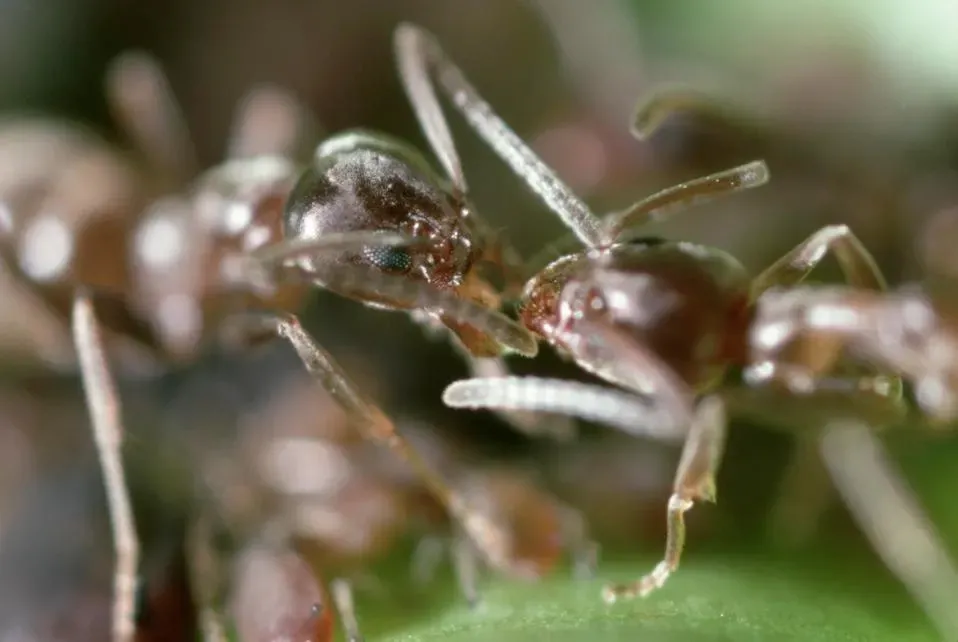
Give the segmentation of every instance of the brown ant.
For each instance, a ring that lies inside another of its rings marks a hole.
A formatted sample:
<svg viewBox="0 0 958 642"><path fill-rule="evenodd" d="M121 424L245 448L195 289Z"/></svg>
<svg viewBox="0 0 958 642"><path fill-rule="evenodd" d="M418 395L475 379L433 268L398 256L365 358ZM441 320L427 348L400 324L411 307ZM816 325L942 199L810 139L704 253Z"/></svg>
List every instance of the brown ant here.
<svg viewBox="0 0 958 642"><path fill-rule="evenodd" d="M908 338L888 331L909 317L884 290L886 282L874 260L846 225L825 226L752 280L737 260L717 249L686 242L622 238L628 229L682 207L766 182L768 169L760 161L669 188L601 220L517 137L465 79L431 35L417 27L402 24L396 32L397 55L420 79L420 92L433 94L432 78L488 144L586 246L586 250L557 259L529 281L523 290L522 323L585 369L630 392L575 383L529 378L488 378L454 382L443 395L449 406L563 413L604 421L631 433L685 441L669 507L666 557L653 572L634 583L606 588L605 599L647 594L662 585L677 567L684 541L684 514L696 500L715 501L715 473L722 455L725 429L725 394L719 388L731 366L743 366L746 385L780 388L797 395L836 392L852 398L863 395L887 401L885 420L902 413L900 377L881 374L860 376L837 373L845 347L867 347L881 367L922 381L944 375L930 367L946 357L907 354ZM773 290L801 282L828 253L833 253L851 287L837 295L818 289ZM650 135L663 118L639 111L633 131L640 139ZM856 484L870 477L895 478L885 462L856 471Z"/></svg>
<svg viewBox="0 0 958 642"><path fill-rule="evenodd" d="M195 519L188 536L191 558L192 584L199 613L200 631L205 642L227 642L231 630L241 642L256 642L283 639L295 642L332 642L335 623L326 589L306 560L283 540L268 532L261 532L244 542L233 556L224 572L219 551L214 550L211 514L206 513ZM345 612L343 617L347 622L353 617L351 612Z"/></svg>
<svg viewBox="0 0 958 642"><path fill-rule="evenodd" d="M264 134L254 100L243 105L231 151L242 155L200 176L192 185L177 193L192 164L185 134L162 73L149 57L133 54L121 57L108 75L111 93L122 117L152 159L158 184L154 189L101 172L82 139L75 155L43 172L18 174L3 194L5 233L1 250L7 268L55 313L73 317L74 335L97 444L103 463L118 559L114 640L127 641L133 633L133 587L139 553L119 453L118 401L106 367L104 347L93 312L94 303L111 339L126 340L164 363L192 360L210 336L230 329L233 318L289 338L313 375L357 418L365 436L405 456L441 500L485 550L498 534L483 516L473 514L459 496L410 449L383 413L361 394L333 360L300 326L290 310L298 309L308 292L303 280L355 292L362 283L375 283L379 295L422 309L441 309L446 320L495 340L498 346L532 356L538 347L528 332L495 310L408 278L390 278L376 259L358 263L362 257L380 257L385 248L403 244L412 248L435 241L427 224L393 234L380 219L392 211L385 202L378 209L338 212L348 223L342 233L327 229L317 238L310 226L291 225L282 208L298 170L287 156L290 126ZM327 141L326 148L341 149L355 135L342 135ZM295 109L280 106L280 120L296 121ZM345 154L331 164L346 170L355 157ZM107 168L126 168L107 152ZM508 560L489 558L496 567L508 570ZM412 167L403 175L405 159L394 165L403 176L415 174ZM317 266L330 251L340 258ZM305 274L290 261L310 265ZM259 308L278 312L250 314Z"/></svg>
<svg viewBox="0 0 958 642"><path fill-rule="evenodd" d="M306 379L281 386L280 394L248 419L247 439L240 439L235 452L217 454L208 469L214 504L224 507L230 523L241 532L267 522L322 575L331 579L330 592L350 640L361 639L352 607L352 580L364 569L391 550L399 538L409 534L423 536L412 563L416 583L427 582L442 554L450 554L462 594L471 606L478 605L478 574L481 555L462 528L406 463L356 437L351 418L329 394L318 394ZM571 554L579 576L592 572L597 552L579 515L540 488L534 480L516 467L467 464L467 450L440 435L433 427L414 421L400 421L400 429L471 508L496 524L500 537L495 540L496 556L503 558L526 579L536 579L552 572L566 551Z"/></svg>

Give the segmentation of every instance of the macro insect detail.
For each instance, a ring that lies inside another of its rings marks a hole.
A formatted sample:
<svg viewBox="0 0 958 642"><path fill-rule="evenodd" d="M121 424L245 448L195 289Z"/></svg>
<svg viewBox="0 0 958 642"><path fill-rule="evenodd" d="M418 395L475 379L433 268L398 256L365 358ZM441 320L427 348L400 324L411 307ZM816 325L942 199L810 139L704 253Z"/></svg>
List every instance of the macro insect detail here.
<svg viewBox="0 0 958 642"><path fill-rule="evenodd" d="M902 333L888 332L895 321L910 318L894 294L885 293L886 283L875 261L846 225L823 227L754 278L729 254L701 244L634 237L631 230L691 205L764 184L769 179L765 162L757 161L668 188L619 211L599 218L493 112L427 31L404 24L396 32L397 56L438 86L479 135L582 242L586 249L561 257L532 277L523 289L521 323L586 370L617 386L619 390L556 380L508 377L476 378L453 383L444 391L444 402L454 407L561 413L606 423L632 434L685 443L667 510L668 533L665 556L652 572L634 582L605 587L607 601L649 593L663 585L678 566L684 544L684 514L698 501L715 500L715 475L723 454L727 408L744 412L764 394L783 394L812 399L819 395L837 395L853 402L864 398L881 410L870 414L872 423L893 423L905 413L900 376L938 393L925 395L924 409L931 414L947 399L944 367L934 371L927 349L936 342L922 340L917 355ZM638 108L632 132L644 141L666 120L671 100L664 90ZM832 474L841 490L898 475L885 460L858 457L855 474ZM839 289L796 287L829 254L836 259L849 286ZM853 441L829 437L841 429L826 420L821 429L823 457L837 463ZM918 531L915 506L899 501L900 517L913 534ZM868 511L871 507L851 491L843 493L856 511ZM737 383L728 375L733 366L745 369L742 381ZM879 447L868 432L854 436ZM870 372L848 371L851 364L870 367ZM881 552L886 546L872 537ZM943 330L934 339L949 337Z"/></svg>
<svg viewBox="0 0 958 642"><path fill-rule="evenodd" d="M6 268L59 320L73 319L74 335L108 494L118 562L114 639L126 641L133 635L134 590L140 554L119 453L119 402L106 365L107 351L126 369L140 357L151 365L191 362L214 338L278 335L290 340L312 375L348 410L363 435L408 460L437 498L458 520L468 520L471 536L497 541L496 528L462 501L395 431L390 419L358 390L332 357L302 328L294 314L315 285L354 291L359 283L375 283L379 293L406 301L412 307L441 309L449 321L472 327L520 353L534 354L536 345L527 331L497 311L426 283L389 275L343 256L383 256L384 248L444 243L416 228L393 231L378 218L383 212L356 209L337 212L347 223L318 235L289 238L285 204L301 170L291 155L301 114L294 100L272 88L256 91L240 106L227 161L190 181L194 165L189 140L161 70L151 58L131 53L116 60L108 76L109 95L147 162L142 170L120 154L80 138L61 140L73 152L43 156L53 167L27 163L0 195L6 217L0 251ZM47 151L42 126L26 149ZM491 559L498 569L509 571L508 559ZM278 110L271 119L257 117L263 109ZM371 214L364 225L352 225L355 217ZM328 253L339 258L317 267Z"/></svg>

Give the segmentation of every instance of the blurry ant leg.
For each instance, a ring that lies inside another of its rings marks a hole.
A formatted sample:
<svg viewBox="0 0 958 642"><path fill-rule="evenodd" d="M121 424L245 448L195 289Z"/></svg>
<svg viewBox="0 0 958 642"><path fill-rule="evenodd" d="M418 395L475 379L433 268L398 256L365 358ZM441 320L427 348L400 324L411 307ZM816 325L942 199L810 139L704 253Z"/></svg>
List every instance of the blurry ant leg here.
<svg viewBox="0 0 958 642"><path fill-rule="evenodd" d="M562 502L554 500L559 517L561 537L572 558L573 568L573 575L576 579L585 580L592 579L597 568L599 555L599 544L591 539L588 526L581 512Z"/></svg>
<svg viewBox="0 0 958 642"><path fill-rule="evenodd" d="M227 159L251 158L259 156L280 156L288 158L293 157L302 143L306 120L305 111L295 97L280 88L267 84L254 87L242 100L234 117L228 144Z"/></svg>
<svg viewBox="0 0 958 642"><path fill-rule="evenodd" d="M307 370L340 405L354 421L364 438L389 449L409 465L434 496L470 537L485 559L494 569L520 577L528 577L529 571L509 558L502 543L509 539L500 526L496 524L483 512L474 510L449 484L397 431L393 423L378 406L366 398L331 356L305 330L293 314L261 314L256 318L259 324L265 323L290 342L303 362Z"/></svg>
<svg viewBox="0 0 958 642"><path fill-rule="evenodd" d="M531 437L537 437L545 435L560 441L568 441L574 439L578 432L575 420L567 416L544 414L538 414L530 412L502 410L495 413L501 418L521 433ZM485 358L477 358L466 355L466 358L472 378L501 378L508 377L510 373L505 362L501 357Z"/></svg>
<svg viewBox="0 0 958 642"><path fill-rule="evenodd" d="M355 611L352 588L348 580L341 578L337 578L331 582L330 589L333 602L340 616L348 642L363 642L364 639L360 632L359 626Z"/></svg>
<svg viewBox="0 0 958 642"><path fill-rule="evenodd" d="M715 477L723 456L726 428L725 406L719 397L711 396L700 400L679 464L672 494L668 503L667 541L664 559L658 564L652 572L634 582L607 586L603 591L603 597L609 604L621 598L643 597L664 585L668 578L678 567L684 546L685 536L684 513L693 507L695 500L711 502L716 500Z"/></svg>
<svg viewBox="0 0 958 642"><path fill-rule="evenodd" d="M493 110L468 81L430 33L410 23L398 25L394 35L394 49L403 84L421 119L439 123L441 118L433 84L437 84L473 129L532 191L539 197L587 247L598 247L601 243L599 220L591 210L511 129ZM438 140L438 134L450 137L442 119L442 127L433 127L433 140ZM439 153L447 145L434 145Z"/></svg>
<svg viewBox="0 0 958 642"><path fill-rule="evenodd" d="M841 420L831 424L824 433L821 441L822 455L833 481L851 513L880 557L904 585L937 628L945 641L958 639L958 570L933 526L928 520L918 501L869 427L857 421Z"/></svg>
<svg viewBox="0 0 958 642"><path fill-rule="evenodd" d="M218 610L223 580L221 568L211 542L212 536L210 521L208 515L199 515L189 529L187 536L187 544L190 573L190 584L198 609L199 626L203 642L228 642L224 618Z"/></svg>
<svg viewBox="0 0 958 642"><path fill-rule="evenodd" d="M602 226L605 244L613 244L628 227L644 224L665 219L676 211L712 201L746 189L758 187L769 181L769 171L765 162L759 160L703 177L697 178L662 190L633 204L625 209L603 217Z"/></svg>
<svg viewBox="0 0 958 642"><path fill-rule="evenodd" d="M107 92L114 115L149 161L172 186L181 186L196 172L197 165L194 147L182 114L170 88L166 76L155 59L145 52L131 51L114 58L107 75Z"/></svg>
<svg viewBox="0 0 958 642"><path fill-rule="evenodd" d="M810 540L817 530L820 520L832 504L834 494L821 458L817 436L802 434L795 439L791 459L781 480L780 487L771 512L768 524L770 538L774 543L790 548L801 546Z"/></svg>
<svg viewBox="0 0 958 642"><path fill-rule="evenodd" d="M449 547L446 537L434 535L426 535L419 540L413 552L410 570L411 580L418 586L424 586L432 582L439 566Z"/></svg>
<svg viewBox="0 0 958 642"><path fill-rule="evenodd" d="M480 604L480 598L478 588L478 581L479 575L478 560L474 546L464 534L456 534L451 541L451 553L454 570L459 587L470 609L476 609Z"/></svg>
<svg viewBox="0 0 958 642"><path fill-rule="evenodd" d="M772 286L793 286L804 280L826 255L832 253L838 262L847 283L857 288L879 291L886 290L886 280L872 255L846 225L829 225L817 231L770 266L754 279L751 288L751 297L754 301Z"/></svg>
<svg viewBox="0 0 958 642"><path fill-rule="evenodd" d="M112 622L112 638L114 642L131 642L135 634L135 602L139 556L139 544L121 456L123 433L120 400L108 366L100 332L90 298L85 292L77 292L74 299L72 315L72 328L87 405L91 420L94 438L103 476L112 528L116 560Z"/></svg>

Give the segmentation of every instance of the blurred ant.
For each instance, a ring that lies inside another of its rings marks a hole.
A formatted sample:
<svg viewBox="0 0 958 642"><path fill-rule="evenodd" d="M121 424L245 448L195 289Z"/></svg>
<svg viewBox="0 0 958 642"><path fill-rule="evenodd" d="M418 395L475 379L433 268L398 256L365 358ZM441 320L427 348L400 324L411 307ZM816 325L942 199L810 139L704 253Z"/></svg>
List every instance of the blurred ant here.
<svg viewBox="0 0 958 642"><path fill-rule="evenodd" d="M313 569L302 556L281 539L268 532L261 532L244 542L230 558L226 570L213 543L214 536L210 514L203 514L194 521L188 537L192 562L192 584L199 613L200 632L205 642L225 642L233 637L243 642L264 642L281 639L297 642L332 642L335 620L325 588ZM353 617L351 612L345 612L343 618L347 622Z"/></svg>
<svg viewBox="0 0 958 642"><path fill-rule="evenodd" d="M474 379L453 383L443 395L449 406L556 412L604 421L632 433L686 441L668 510L667 555L652 573L633 583L606 588L606 600L646 594L662 586L678 564L684 540L683 514L698 500L715 500L714 476L722 455L725 429L725 404L719 387L731 366L743 367L747 386L777 388L802 396L835 391L853 398L862 394L883 401L892 418L902 414L900 377L892 375L836 376L845 348L867 343L883 368L916 378L932 374L928 353L911 362L904 350L910 337L890 335L886 325L908 319L907 307L895 307L876 262L846 225L823 227L752 280L738 261L721 250L687 242L623 238L628 228L657 219L678 208L767 182L767 167L760 161L669 188L600 220L494 113L429 34L418 27L402 24L395 35L400 60L418 75L421 92L433 95L432 78L483 139L580 239L588 249L557 259L530 280L524 289L520 316L523 324L585 369L630 392L575 383L529 378ZM850 286L839 296L817 289L774 290L800 283L829 252L835 256ZM662 120L639 110L633 132L641 139L648 137ZM894 476L886 466L876 466L875 475ZM785 301L795 313L782 318ZM858 304L862 296L872 303Z"/></svg>
<svg viewBox="0 0 958 642"><path fill-rule="evenodd" d="M413 469L357 437L351 419L329 395L317 394L306 380L284 385L266 407L248 418L247 438L238 440L237 451L218 455L207 469L214 503L224 508L233 529L241 532L271 524L322 576L330 578L330 592L350 640L361 639L352 606L352 584L357 572L388 553L400 538L411 533L422 537L413 560L414 579L420 584L428 581L442 555L450 554L461 591L470 606L478 605L478 570L483 557L452 514L441 505ZM489 467L470 463L465 449L442 437L432 426L402 420L401 431L475 511L484 514L499 528L495 554L528 579L537 579L553 571L566 550L571 554L579 577L593 572L596 550L579 515L540 488L530 476L512 466Z"/></svg>
<svg viewBox="0 0 958 642"><path fill-rule="evenodd" d="M372 268L341 259L343 250L353 250L353 256L379 256L384 247L432 242L424 227L414 226L409 235L390 232L374 219L363 229L311 237L285 217L283 207L298 168L288 157L297 109L276 93L244 103L231 146L232 159L200 176L190 188L182 184L193 164L187 138L161 70L146 56L131 54L121 57L112 67L107 85L120 114L155 166L144 176L157 179L155 189L110 152L82 138L65 142L76 153L55 158L54 166L15 173L2 196L5 229L0 252L8 269L58 316L73 316L74 337L108 492L118 559L115 641L127 641L133 633L133 589L139 549L119 456L118 400L109 379L94 304L111 339L137 346L162 363L194 360L210 335L225 333L236 326L264 328L291 341L313 375L356 417L366 436L407 458L451 512L468 523L467 530L480 541L497 537L485 518L475 515L398 435L385 415L358 391L332 358L304 331L290 311L299 308L308 292L303 280L356 290L355 283L375 282L379 293L415 307L443 309L447 320L495 338L500 346L531 356L537 345L527 331L494 310L409 279L390 279L374 261ZM341 257L319 270L287 270L290 260L322 261L326 251ZM263 107L278 113L262 117ZM506 570L506 559L493 562ZM353 213L340 212L352 222Z"/></svg>

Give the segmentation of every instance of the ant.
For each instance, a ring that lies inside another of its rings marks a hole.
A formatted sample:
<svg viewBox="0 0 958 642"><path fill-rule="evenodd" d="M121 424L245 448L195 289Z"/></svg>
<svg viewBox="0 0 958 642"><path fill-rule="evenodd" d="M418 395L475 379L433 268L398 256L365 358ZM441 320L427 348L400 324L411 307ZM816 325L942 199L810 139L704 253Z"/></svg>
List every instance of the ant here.
<svg viewBox="0 0 958 642"><path fill-rule="evenodd" d="M237 639L247 642L266 640L285 639L295 642L332 642L335 617L328 605L327 591L308 562L286 542L266 530L245 541L230 559L228 570L224 573L218 551L214 550L212 525L210 513L204 513L194 520L188 536L191 558L192 585L199 614L200 631L205 642L227 642L231 630ZM349 622L355 616L341 608L344 621Z"/></svg>
<svg viewBox="0 0 958 642"><path fill-rule="evenodd" d="M380 256L381 249L397 245L419 246L434 239L415 236L425 230L417 226L410 234L391 233L374 217L362 228L310 238L292 234L283 206L298 174L296 165L286 157L295 126L281 126L263 133L264 124L296 121L297 109L281 100L266 101L264 106L280 110L270 118L255 117L264 102L247 101L240 114L230 152L236 156L183 187L192 155L162 72L150 58L139 53L119 57L108 76L109 92L121 116L153 162L156 187L110 153L92 154L85 139L78 139L76 153L44 175L42 171L19 174L2 196L5 227L0 252L8 269L58 317L72 317L73 335L108 494L117 558L114 640L126 642L133 634L134 588L139 551L119 451L119 402L107 368L100 326L120 345L131 345L160 363L183 363L195 359L211 334L226 335L230 329L265 329L289 340L314 376L356 417L366 436L406 458L457 519L469 521L467 529L483 549L498 536L488 521L471 510L395 431L390 420L358 390L327 352L318 346L289 310L298 309L309 292L304 281L348 288L358 283L375 282L380 292L418 307L443 309L448 322L469 326L520 354L535 355L536 344L527 331L494 310L411 279L390 279L374 261L371 267L343 259L342 251L351 250L353 257ZM340 258L318 271L290 270L290 261L321 261L330 251ZM128 180L114 182L98 163L125 169ZM508 570L507 560L493 559L494 566ZM116 189L127 199L113 196Z"/></svg>
<svg viewBox="0 0 958 642"><path fill-rule="evenodd" d="M321 575L331 578L330 590L350 640L362 639L352 611L352 584L357 572L392 549L397 540L410 533L422 537L413 559L413 576L417 584L427 583L442 555L449 553L461 591L471 608L479 604L477 584L481 556L455 518L441 505L410 466L357 438L350 416L327 394L316 394L308 379L285 384L267 406L248 418L247 438L237 443L237 452L216 455L208 485L214 493L213 503L224 508L233 527L241 532L265 522L271 524ZM420 421L398 420L401 431L475 511L480 511L497 525L502 536L496 540L497 555L509 560L510 567L521 570L523 579L538 579L553 571L566 550L571 554L578 577L592 573L597 551L579 514L544 491L532 478L516 467L472 465L463 447L441 436L435 428Z"/></svg>
<svg viewBox="0 0 958 642"><path fill-rule="evenodd" d="M479 135L586 246L585 250L558 258L525 284L519 315L524 325L586 370L626 390L534 378L487 378L453 382L442 396L449 406L565 413L606 422L628 432L685 442L668 508L666 557L651 573L635 582L604 589L607 601L649 593L662 586L678 565L684 542L684 514L697 501L715 501L715 476L724 446L726 409L720 387L732 366L743 367L745 384L805 396L836 391L853 399L862 395L883 401L892 418L902 413L900 376L888 374L840 375L844 347L866 346L882 367L915 378L935 378L931 363L942 365L943 356L907 354L908 341L922 337L889 332L909 319L908 306L887 295L884 278L872 256L846 225L832 225L819 230L754 278L730 254L703 245L650 238L626 239L626 231L688 205L766 183L769 171L761 160L669 188L600 219L566 186L490 108L428 32L408 24L396 31L397 55L421 80L420 92L432 94L434 80ZM850 287L835 293L827 289L795 288L830 253L836 258ZM641 140L651 135L663 118L638 111L633 132ZM895 475L884 463L869 470L873 477L891 478Z"/></svg>

